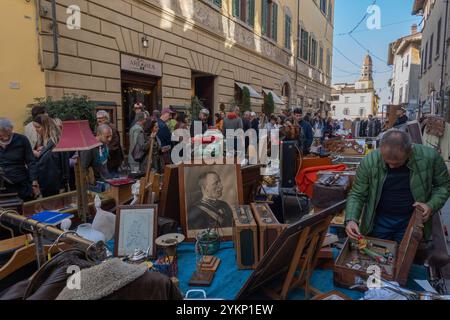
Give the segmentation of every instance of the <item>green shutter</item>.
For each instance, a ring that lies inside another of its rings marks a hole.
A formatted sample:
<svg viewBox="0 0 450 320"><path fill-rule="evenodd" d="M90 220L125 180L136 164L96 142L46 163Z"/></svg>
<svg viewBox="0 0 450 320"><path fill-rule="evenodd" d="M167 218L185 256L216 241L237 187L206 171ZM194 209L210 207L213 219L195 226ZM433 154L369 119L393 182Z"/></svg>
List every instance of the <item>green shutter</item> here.
<svg viewBox="0 0 450 320"><path fill-rule="evenodd" d="M290 37L291 33L291 19L289 15L285 15L285 48L290 49L291 49Z"/></svg>
<svg viewBox="0 0 450 320"><path fill-rule="evenodd" d="M223 6L222 5L222 0L213 0L213 3L219 7Z"/></svg>
<svg viewBox="0 0 450 320"><path fill-rule="evenodd" d="M248 0L248 19L247 23L251 26L254 27L255 13L255 0Z"/></svg>
<svg viewBox="0 0 450 320"><path fill-rule="evenodd" d="M240 0L233 0L232 7L232 12L234 17L240 17Z"/></svg>
<svg viewBox="0 0 450 320"><path fill-rule="evenodd" d="M271 35L273 40L277 41L277 24L278 10L278 6L276 3L272 3L272 18Z"/></svg>
<svg viewBox="0 0 450 320"><path fill-rule="evenodd" d="M268 1L266 0L262 0L262 12L261 16L262 21L261 22L262 34L267 35L267 25L268 7Z"/></svg>

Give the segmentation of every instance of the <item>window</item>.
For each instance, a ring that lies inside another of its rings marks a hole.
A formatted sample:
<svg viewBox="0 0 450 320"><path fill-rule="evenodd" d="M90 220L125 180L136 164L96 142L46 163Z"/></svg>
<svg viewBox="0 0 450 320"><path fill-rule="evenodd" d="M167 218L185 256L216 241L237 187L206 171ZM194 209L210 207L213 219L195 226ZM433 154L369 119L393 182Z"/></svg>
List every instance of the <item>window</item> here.
<svg viewBox="0 0 450 320"><path fill-rule="evenodd" d="M322 70L323 70L323 63L324 55L324 51L323 47L320 47L319 52L319 69Z"/></svg>
<svg viewBox="0 0 450 320"><path fill-rule="evenodd" d="M429 55L428 60L429 58L428 65L429 63L428 67L430 68L432 67L432 63L433 59L432 60L433 54L433 46L434 34L432 34L430 40Z"/></svg>
<svg viewBox="0 0 450 320"><path fill-rule="evenodd" d="M320 0L320 8L323 14L326 15L327 15L327 0Z"/></svg>
<svg viewBox="0 0 450 320"><path fill-rule="evenodd" d="M329 75L331 75L331 54L329 49L327 49L326 67L326 73Z"/></svg>
<svg viewBox="0 0 450 320"><path fill-rule="evenodd" d="M332 95L331 97L331 101L339 101L339 95Z"/></svg>
<svg viewBox="0 0 450 320"><path fill-rule="evenodd" d="M291 50L291 18L287 13L285 16L285 48L289 50Z"/></svg>
<svg viewBox="0 0 450 320"><path fill-rule="evenodd" d="M302 28L301 31L301 40L300 56L303 60L308 61L309 57L309 34L306 30Z"/></svg>
<svg viewBox="0 0 450 320"><path fill-rule="evenodd" d="M407 55L406 60L406 62L405 67L408 68L409 64L409 55Z"/></svg>
<svg viewBox="0 0 450 320"><path fill-rule="evenodd" d="M222 7L222 0L210 0L208 1L214 4L219 7Z"/></svg>
<svg viewBox="0 0 450 320"><path fill-rule="evenodd" d="M365 99L366 97L365 96L361 96L360 99L360 103L365 103Z"/></svg>
<svg viewBox="0 0 450 320"><path fill-rule="evenodd" d="M402 103L403 101L403 87L401 87L399 91L399 103Z"/></svg>
<svg viewBox="0 0 450 320"><path fill-rule="evenodd" d="M278 5L274 2L270 0L262 0L262 33L266 36L273 39L273 40L277 41L277 27Z"/></svg>
<svg viewBox="0 0 450 320"><path fill-rule="evenodd" d="M441 33L442 25L442 18L438 21L437 34L436 52L436 56L439 56L440 52Z"/></svg>
<svg viewBox="0 0 450 320"><path fill-rule="evenodd" d="M311 36L311 46L310 51L311 49L310 56L310 64L313 66L317 66L317 41L313 38Z"/></svg>
<svg viewBox="0 0 450 320"><path fill-rule="evenodd" d="M344 108L343 113L345 116L349 116L350 114L350 109L348 108Z"/></svg>
<svg viewBox="0 0 450 320"><path fill-rule="evenodd" d="M345 102L347 105L350 101L350 97L345 97Z"/></svg>
<svg viewBox="0 0 450 320"><path fill-rule="evenodd" d="M365 116L366 112L365 108L360 108L359 113L360 116Z"/></svg>
<svg viewBox="0 0 450 320"><path fill-rule="evenodd" d="M405 94L404 92L405 99L405 103L408 103L409 99L409 87L407 83L405 86Z"/></svg>
<svg viewBox="0 0 450 320"><path fill-rule="evenodd" d="M253 27L254 26L255 8L255 0L233 0L233 8L232 6L233 12L233 16Z"/></svg>
<svg viewBox="0 0 450 320"><path fill-rule="evenodd" d="M424 72L425 74L427 70L427 66L428 50L428 43L427 41L425 48L424 64Z"/></svg>

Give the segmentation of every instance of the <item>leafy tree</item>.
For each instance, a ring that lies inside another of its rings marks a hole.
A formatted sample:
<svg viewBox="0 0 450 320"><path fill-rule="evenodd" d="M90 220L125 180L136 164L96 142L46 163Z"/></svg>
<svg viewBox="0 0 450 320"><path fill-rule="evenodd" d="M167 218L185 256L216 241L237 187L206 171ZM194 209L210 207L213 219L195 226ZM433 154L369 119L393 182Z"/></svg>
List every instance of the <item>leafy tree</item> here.
<svg viewBox="0 0 450 320"><path fill-rule="evenodd" d="M250 92L248 88L248 87L245 86L242 91L242 110L243 112L250 111L251 107L250 96Z"/></svg>
<svg viewBox="0 0 450 320"><path fill-rule="evenodd" d="M268 93L270 94L264 96L264 113L267 115L265 116L269 116L274 113L275 107L275 105L272 93Z"/></svg>
<svg viewBox="0 0 450 320"><path fill-rule="evenodd" d="M88 120L92 129L96 126L96 115L95 117L96 104L89 100L88 96L70 95L64 95L62 99L54 101L51 97L43 98L35 98L33 103L26 106L30 109L35 106L45 106L50 117L54 118L58 118L63 121L72 120ZM32 121L31 116L24 122L26 124Z"/></svg>

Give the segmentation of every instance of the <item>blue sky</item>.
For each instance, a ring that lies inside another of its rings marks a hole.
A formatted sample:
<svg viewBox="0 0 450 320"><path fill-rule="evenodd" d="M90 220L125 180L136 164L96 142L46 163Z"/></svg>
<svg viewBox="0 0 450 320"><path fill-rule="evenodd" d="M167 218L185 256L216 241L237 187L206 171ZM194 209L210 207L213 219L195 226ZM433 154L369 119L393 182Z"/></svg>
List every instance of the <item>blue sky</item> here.
<svg viewBox="0 0 450 320"><path fill-rule="evenodd" d="M369 30L367 26L367 20L364 20L352 35L361 45L369 50L373 58L375 74L374 73L375 86L381 98L381 104L388 103L389 91L387 86L387 82L391 76L391 68L386 64L387 59L388 45L397 39L410 33L411 25L414 23L420 24L422 18L411 15L413 0L377 0L376 3L381 10L381 29ZM367 51L359 45L347 34L359 23L366 13L367 9L375 0L335 0L335 7L334 51L333 60L333 83L343 82L352 83L359 78L360 66ZM348 59L343 56L344 54Z"/></svg>

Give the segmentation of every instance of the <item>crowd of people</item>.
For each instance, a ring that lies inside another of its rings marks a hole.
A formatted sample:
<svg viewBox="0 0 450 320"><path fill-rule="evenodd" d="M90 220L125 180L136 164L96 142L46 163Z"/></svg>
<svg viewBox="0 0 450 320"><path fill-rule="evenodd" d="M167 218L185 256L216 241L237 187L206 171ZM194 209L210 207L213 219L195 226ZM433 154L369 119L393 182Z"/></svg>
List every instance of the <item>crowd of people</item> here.
<svg viewBox="0 0 450 320"><path fill-rule="evenodd" d="M245 132L253 128L258 136L261 129L266 129L269 137L272 130L279 130L281 140L297 141L298 148L305 155L309 153L314 140L321 141L344 135L348 138L367 137L376 137L382 130L382 125L380 120L370 115L367 120L357 119L351 123L352 127L349 131L343 119L339 121L330 117L324 118L318 113L305 113L299 108L292 111L285 110L280 114L268 115L247 111L241 113L239 107L233 107L231 111L216 113L213 118L208 109L201 109L197 117L188 124L187 115L183 112L177 112L170 108L165 108L161 111L155 110L150 114L142 103L136 101L130 117L127 148L123 148L119 131L110 120L108 112L101 110L96 113L97 125L94 132L97 140L101 145L94 149L78 153L52 152L61 137L62 122L49 116L44 106L33 106L31 113L33 120L24 127L24 135L14 132L13 124L6 118L0 118L0 177L5 185L3 193L18 193L22 199L29 200L39 196L48 197L74 188L74 164L80 160L82 167L89 173L91 184L120 176L123 169L138 174L146 171L149 156L151 156L151 169L159 173L163 172L164 166L171 163L171 151L174 145L171 134L178 129L189 129L192 137L197 133L194 128L201 128L201 133L205 134L209 130L219 130L225 137L227 130L241 129ZM396 126L407 122L406 115L400 110ZM247 138L245 145L247 150L249 143Z"/></svg>

